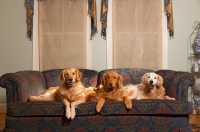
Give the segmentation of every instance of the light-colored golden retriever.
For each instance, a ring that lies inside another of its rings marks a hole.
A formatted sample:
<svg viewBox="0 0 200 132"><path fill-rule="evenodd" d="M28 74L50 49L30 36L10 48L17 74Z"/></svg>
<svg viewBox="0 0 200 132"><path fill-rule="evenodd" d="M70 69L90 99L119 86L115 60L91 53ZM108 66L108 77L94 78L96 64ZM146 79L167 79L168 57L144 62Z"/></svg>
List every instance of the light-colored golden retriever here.
<svg viewBox="0 0 200 132"><path fill-rule="evenodd" d="M81 81L82 74L78 69L74 68L69 68L64 70L63 70L60 75L61 85L57 87L52 87L46 90L38 96L30 96L29 99L31 101L62 101L64 104L66 108L66 116L69 120L69 118L74 119L75 115L75 107L80 104L85 102L86 100L86 96L90 93L96 93L92 90L87 90L84 86Z"/></svg>
<svg viewBox="0 0 200 132"><path fill-rule="evenodd" d="M165 95L165 90L163 86L163 78L159 75L155 73L151 72L152 73L147 73L143 75L141 83L136 85L128 85L125 87L127 96L129 97L129 99L133 100L133 99L137 100L146 99L160 99L175 100L175 98L171 98L171 97Z"/></svg>
<svg viewBox="0 0 200 132"><path fill-rule="evenodd" d="M110 71L106 73L105 73L101 79L101 83L99 87L95 90L96 92L97 93L93 93L88 96L87 100L92 100L93 98L96 102L97 100L96 111L99 112L100 112L105 102L109 100L110 101L123 101L125 104L127 109L131 109L132 107L132 103L130 99L125 95L125 90L123 86L123 79L120 75L115 72L111 71Z"/></svg>

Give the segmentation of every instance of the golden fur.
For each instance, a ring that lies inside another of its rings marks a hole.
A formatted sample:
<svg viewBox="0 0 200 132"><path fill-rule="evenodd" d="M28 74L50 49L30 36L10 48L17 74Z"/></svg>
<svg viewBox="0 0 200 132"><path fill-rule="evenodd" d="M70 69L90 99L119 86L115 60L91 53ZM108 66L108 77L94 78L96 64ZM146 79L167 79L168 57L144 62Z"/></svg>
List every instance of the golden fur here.
<svg viewBox="0 0 200 132"><path fill-rule="evenodd" d="M132 103L130 99L125 95L125 93L123 85L123 80L121 76L115 72L110 71L110 72L105 73L102 78L100 86L95 90L96 92L89 95L87 100L89 100L93 99L97 101L96 110L98 112L100 112L105 102L109 100L116 101L123 101L125 103L126 107L126 108L131 109L132 107Z"/></svg>
<svg viewBox="0 0 200 132"><path fill-rule="evenodd" d="M63 70L60 75L61 85L56 87L52 87L46 90L38 96L30 96L29 99L31 101L62 101L64 104L66 108L66 116L69 120L69 118L74 119L75 115L75 107L80 104L85 102L86 100L86 96L90 93L94 93L94 92L90 87L90 90L86 90L81 81L82 74L78 69L74 68L70 68Z"/></svg>
<svg viewBox="0 0 200 132"><path fill-rule="evenodd" d="M160 99L175 100L175 98L172 98L168 96L165 96L165 90L163 86L163 78L159 75L155 73L151 72L153 73L147 73L143 75L141 83L137 85L127 85L126 88L126 93L130 100L134 99L138 100L143 99Z"/></svg>

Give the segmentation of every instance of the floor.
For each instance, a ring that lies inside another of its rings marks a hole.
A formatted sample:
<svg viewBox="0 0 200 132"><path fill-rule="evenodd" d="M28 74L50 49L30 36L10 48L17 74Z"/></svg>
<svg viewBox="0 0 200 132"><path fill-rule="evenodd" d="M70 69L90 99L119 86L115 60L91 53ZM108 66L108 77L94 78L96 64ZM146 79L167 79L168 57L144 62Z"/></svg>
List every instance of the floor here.
<svg viewBox="0 0 200 132"><path fill-rule="evenodd" d="M199 124L200 126L200 115L191 115L190 118L190 124ZM5 124L5 114L4 113L0 113L0 130L2 130L4 128Z"/></svg>

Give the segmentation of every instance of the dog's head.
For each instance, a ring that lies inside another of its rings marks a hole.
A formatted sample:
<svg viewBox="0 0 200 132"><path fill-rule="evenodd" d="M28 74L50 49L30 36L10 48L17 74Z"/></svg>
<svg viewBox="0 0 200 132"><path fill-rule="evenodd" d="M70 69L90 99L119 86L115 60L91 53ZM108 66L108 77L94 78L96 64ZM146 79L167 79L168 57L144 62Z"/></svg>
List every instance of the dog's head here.
<svg viewBox="0 0 200 132"><path fill-rule="evenodd" d="M163 78L159 75L155 73L151 72L153 73L148 73L144 74L144 76L142 78L142 83L144 84L151 89L162 86L163 84Z"/></svg>
<svg viewBox="0 0 200 132"><path fill-rule="evenodd" d="M71 87L75 85L76 85L77 82L79 82L82 76L82 74L78 69L74 68L70 68L63 70L60 75L60 79L66 86Z"/></svg>
<svg viewBox="0 0 200 132"><path fill-rule="evenodd" d="M123 79L120 75L115 72L111 71L110 71L106 73L105 73L102 78L101 80L101 84L102 84L105 91L109 92L115 89L117 89L121 88L123 83Z"/></svg>

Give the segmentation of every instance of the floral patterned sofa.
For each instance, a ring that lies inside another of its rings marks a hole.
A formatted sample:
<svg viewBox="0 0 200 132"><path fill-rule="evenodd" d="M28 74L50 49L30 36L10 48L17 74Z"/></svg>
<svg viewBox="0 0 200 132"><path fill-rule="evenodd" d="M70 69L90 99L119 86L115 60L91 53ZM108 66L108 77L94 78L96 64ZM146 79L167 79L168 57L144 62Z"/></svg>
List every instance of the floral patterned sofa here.
<svg viewBox="0 0 200 132"><path fill-rule="evenodd" d="M83 75L82 80L83 83L86 87L99 85L100 79L105 72L112 70L120 74L124 80L124 85L131 84L129 83L136 84L140 83L142 76L148 72L155 72L163 77L164 81L164 86L166 89L166 94L177 99L175 101L171 100L132 100L133 107L131 110L127 110L122 102L106 102L100 114L95 111L96 102L87 102L79 105L76 109L76 116L74 120L68 120L65 116L65 108L62 102L29 102L27 98L31 95L39 95L44 90L52 86L56 86L60 85L60 81L58 77L63 69L55 69L43 71L21 71L14 73L6 73L0 77L0 87L6 88L7 106L7 111L5 120L6 124L4 131L9 132L83 132L134 132L138 131L143 132L177 132L182 131L190 132L191 130L189 123L189 116L193 111L192 102L188 102L188 88L193 85L195 80L193 75L191 73L178 71L166 70L162 70L154 71L149 69L127 68L121 68L117 69L109 69L98 72L94 70L84 69L80 69Z"/></svg>

